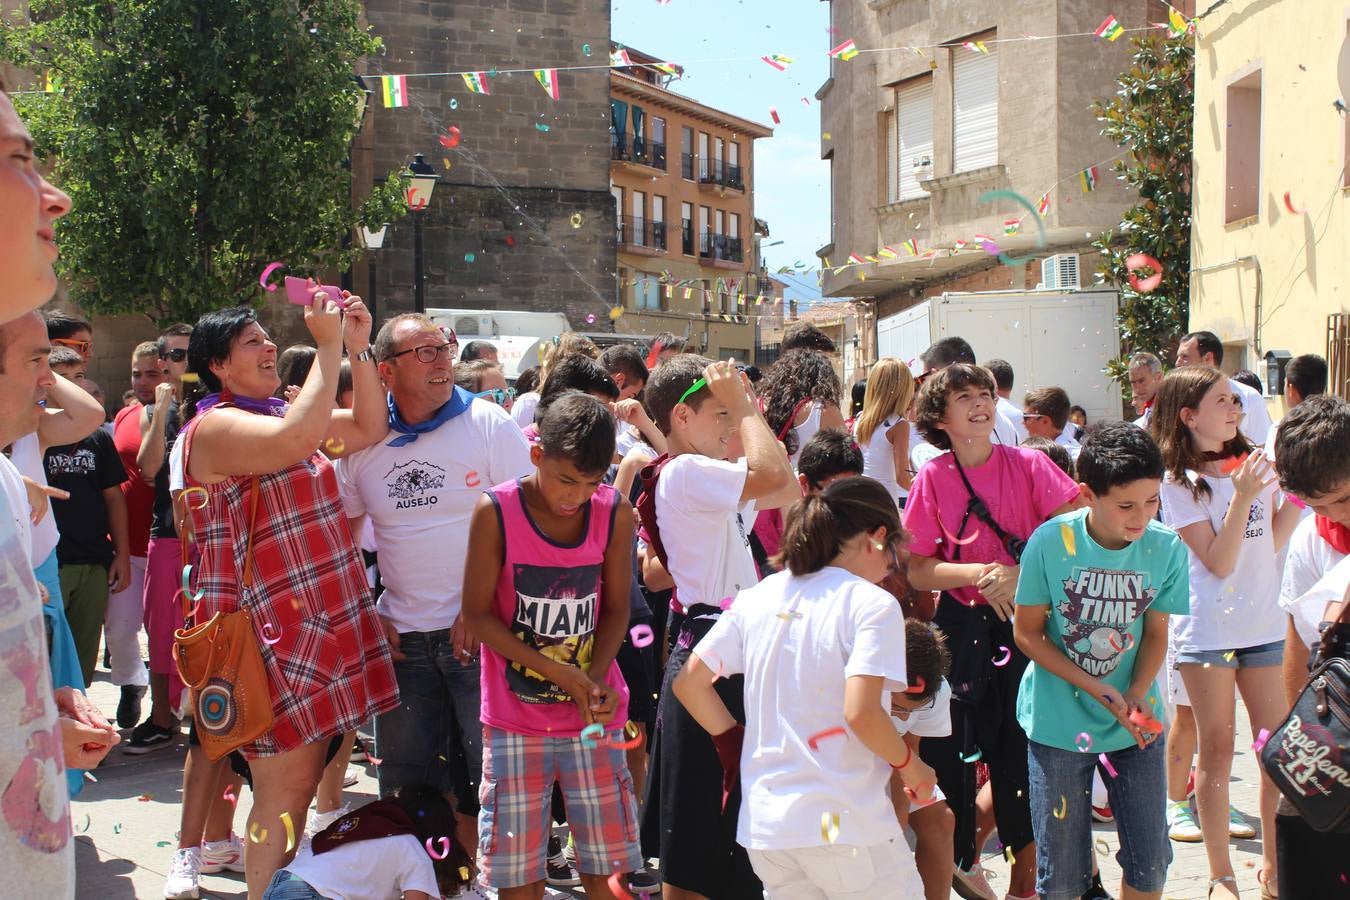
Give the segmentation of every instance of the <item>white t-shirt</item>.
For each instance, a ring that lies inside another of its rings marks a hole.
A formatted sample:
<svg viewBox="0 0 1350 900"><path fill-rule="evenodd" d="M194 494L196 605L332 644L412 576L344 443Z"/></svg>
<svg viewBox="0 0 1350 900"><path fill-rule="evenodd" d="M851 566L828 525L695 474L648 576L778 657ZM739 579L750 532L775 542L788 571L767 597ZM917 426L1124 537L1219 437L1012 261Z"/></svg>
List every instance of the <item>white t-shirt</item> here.
<svg viewBox="0 0 1350 900"><path fill-rule="evenodd" d="M1072 421L1066 424L1064 430L1055 438L1055 443L1065 448L1068 452L1071 459L1076 460L1081 450L1081 445L1074 435L1076 431L1076 427Z"/></svg>
<svg viewBox="0 0 1350 900"><path fill-rule="evenodd" d="M1345 554L1341 554L1317 533L1315 519L1310 515L1297 526L1290 540L1280 593L1279 604L1290 616L1303 643L1308 646L1320 640L1319 628L1328 602L1343 599L1350 581L1350 565Z"/></svg>
<svg viewBox="0 0 1350 900"><path fill-rule="evenodd" d="M1261 393L1247 385L1229 378L1230 387L1240 396L1244 415L1240 423L1241 431L1255 447L1265 446L1272 424L1264 398Z"/></svg>
<svg viewBox="0 0 1350 900"><path fill-rule="evenodd" d="M887 683L881 702L889 710L889 689L903 689L905 678L905 628L902 611L891 594L843 569L830 567L800 578L781 571L740 594L694 650L706 665L727 675L744 674L746 732L741 761L742 798L736 840L748 849L773 850L820 846L827 842L821 831L822 815L837 812L839 827L836 843L870 847L899 837L901 832L886 791L892 768L849 733L820 737L814 750L808 740L834 727L844 727L845 680L854 675L881 676Z"/></svg>
<svg viewBox="0 0 1350 900"><path fill-rule="evenodd" d="M698 604L719 605L721 601L757 583L758 576L748 542L755 515L753 502L740 503L748 471L746 461L728 462L694 454L682 454L671 459L662 469L656 486L655 507L661 541L668 558L668 570L676 586L678 602L687 608Z"/></svg>
<svg viewBox="0 0 1350 900"><path fill-rule="evenodd" d="M916 475L923 465L941 455L945 451L927 442L915 424L911 423L910 444L910 450L909 454L911 469Z"/></svg>
<svg viewBox="0 0 1350 900"><path fill-rule="evenodd" d="M808 417L795 428L798 440L797 451L791 455L789 460L795 471L798 458L803 447L821 428L821 421L823 404L818 401L810 403Z"/></svg>
<svg viewBox="0 0 1350 900"><path fill-rule="evenodd" d="M906 497L909 490L899 487L892 442L887 437L887 432L900 421L898 417L892 416L883 420L873 432L869 440L865 443L858 441L864 462L864 475L881 483L893 498ZM855 421L854 435L857 439L857 426ZM904 423L903 427L909 428L908 423Z"/></svg>
<svg viewBox="0 0 1350 900"><path fill-rule="evenodd" d="M42 453L37 432L33 432L14 441L11 452L13 465L19 474L43 486L48 485ZM41 520L30 528L28 516L24 517L24 532L30 542L31 554L34 566L42 565L56 549L60 537L54 514L50 507ZM21 491L24 510L29 509L26 491ZM53 499L52 503L63 502Z"/></svg>
<svg viewBox="0 0 1350 900"><path fill-rule="evenodd" d="M1013 424L1013 420L996 405L995 414L995 423L993 435L991 439L993 443L1016 447L1020 443L1017 430Z"/></svg>
<svg viewBox="0 0 1350 900"><path fill-rule="evenodd" d="M169 489L171 493L184 490L185 486L184 469L186 440L175 440L170 448L168 463L169 467Z"/></svg>
<svg viewBox="0 0 1350 900"><path fill-rule="evenodd" d="M59 733L41 600L30 556L30 541L17 523L28 518L29 508L21 477L9 459L0 454L0 789L3 793L3 811L0 815L0 872L5 872L7 897L69 898L74 896L74 847L62 742Z"/></svg>
<svg viewBox="0 0 1350 900"><path fill-rule="evenodd" d="M499 405L476 398L465 412L402 447L391 447L389 438L336 462L335 467L345 513L351 519L367 514L373 524L384 590L377 603L377 611L403 633L449 629L460 612L470 518L480 496L495 485L531 473L534 469L523 433Z"/></svg>
<svg viewBox="0 0 1350 900"><path fill-rule="evenodd" d="M997 400L997 412L1012 424L1019 444L1029 436L1023 420L1023 410L1006 398L999 396Z"/></svg>
<svg viewBox="0 0 1350 900"><path fill-rule="evenodd" d="M302 846L294 860L284 868L301 878L326 900L386 900L399 897L406 891L422 891L434 899L440 896L432 861L423 845L412 835L404 834L340 845L316 857L308 843Z"/></svg>
<svg viewBox="0 0 1350 900"><path fill-rule="evenodd" d="M1234 571L1224 579L1213 574L1188 547L1191 615L1170 617L1172 636L1178 652L1248 648L1284 639L1284 619L1279 612L1279 579L1272 523L1276 507L1276 488L1272 485L1263 490L1252 505ZM1207 522L1217 535L1235 492L1229 476L1204 475L1213 492L1208 498L1194 499L1188 486L1175 483L1169 474L1161 489L1161 521L1178 531L1191 524ZM1196 473L1186 473L1193 481Z"/></svg>
<svg viewBox="0 0 1350 900"><path fill-rule="evenodd" d="M530 391L516 397L511 410L510 415L513 420L522 429L529 425L534 423L536 411L541 398L540 394L534 391Z"/></svg>
<svg viewBox="0 0 1350 900"><path fill-rule="evenodd" d="M948 737L952 731L950 708L951 704L951 687L944 677L930 707L910 713L906 719L893 715L892 720L901 735L912 734L917 737Z"/></svg>

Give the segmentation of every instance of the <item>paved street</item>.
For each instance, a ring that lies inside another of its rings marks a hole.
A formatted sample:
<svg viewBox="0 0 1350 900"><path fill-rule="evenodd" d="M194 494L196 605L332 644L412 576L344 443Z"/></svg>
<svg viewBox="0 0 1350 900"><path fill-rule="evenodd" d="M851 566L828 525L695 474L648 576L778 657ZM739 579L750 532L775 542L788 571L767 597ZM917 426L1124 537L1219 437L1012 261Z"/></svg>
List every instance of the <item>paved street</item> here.
<svg viewBox="0 0 1350 900"><path fill-rule="evenodd" d="M88 784L72 810L77 846L78 897L105 900L161 897L178 827L182 761L186 739L186 728L176 746L135 757L115 748L96 774L99 782ZM1178 900L1204 899L1208 880L1202 844L1173 843L1175 856L1164 896ZM1235 804L1256 825L1257 794L1255 765L1248 737L1238 739L1232 796ZM1260 847L1256 840L1232 841L1237 875L1243 894L1256 897ZM245 898L242 875L228 874L202 876L202 898ZM1119 869L1114 859L1117 842L1113 826L1096 824L1094 840L1105 840L1111 854L1098 857L1105 883L1114 895L1119 886ZM106 714L114 713L118 696L102 669L89 694ZM374 769L367 766L361 780L345 794L352 806L375 798ZM1006 887L1006 864L995 852L985 861L998 876L991 881L997 890ZM240 797L236 829L241 831L249 798L246 790ZM1239 733L1245 735L1246 715L1239 704Z"/></svg>

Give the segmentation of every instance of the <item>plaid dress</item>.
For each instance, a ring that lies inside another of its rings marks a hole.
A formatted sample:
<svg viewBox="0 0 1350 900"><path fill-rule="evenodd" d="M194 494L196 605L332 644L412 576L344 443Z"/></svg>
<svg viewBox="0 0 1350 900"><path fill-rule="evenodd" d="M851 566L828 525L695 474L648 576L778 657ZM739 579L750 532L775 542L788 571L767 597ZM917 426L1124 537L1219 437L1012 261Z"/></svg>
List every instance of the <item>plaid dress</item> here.
<svg viewBox="0 0 1350 900"><path fill-rule="evenodd" d="M240 592L248 538L252 476L233 476L218 484L201 485L184 472L186 485L206 489L206 505L194 496L187 505L199 558L192 571L192 591L204 591L195 621L201 622L218 612L233 612L242 605L250 611L269 679L275 719L272 729L241 750L247 758L272 756L349 731L398 704L398 691L387 642L380 627L362 561L344 516L332 463L317 451L311 457L282 470L258 476L259 498L253 546L253 585L241 599ZM195 416L182 433L189 453L195 428L207 413Z"/></svg>

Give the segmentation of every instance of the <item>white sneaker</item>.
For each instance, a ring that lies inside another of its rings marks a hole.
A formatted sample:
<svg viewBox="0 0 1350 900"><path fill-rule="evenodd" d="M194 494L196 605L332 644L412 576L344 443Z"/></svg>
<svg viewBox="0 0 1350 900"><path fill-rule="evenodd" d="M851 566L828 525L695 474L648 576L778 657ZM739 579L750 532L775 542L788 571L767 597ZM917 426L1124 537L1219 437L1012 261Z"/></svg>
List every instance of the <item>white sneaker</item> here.
<svg viewBox="0 0 1350 900"><path fill-rule="evenodd" d="M310 818L305 830L307 836L312 837L322 831L341 818L351 812L350 808L345 805L334 810L323 813L316 813Z"/></svg>
<svg viewBox="0 0 1350 900"><path fill-rule="evenodd" d="M953 869L953 888L959 896L968 900L998 900L998 896L987 880L987 874L982 865L976 863L971 870L963 870L958 866Z"/></svg>
<svg viewBox="0 0 1350 900"><path fill-rule="evenodd" d="M489 887L482 885L476 880L474 882L462 889L460 893L454 896L453 900L497 900L497 892Z"/></svg>
<svg viewBox="0 0 1350 900"><path fill-rule="evenodd" d="M230 837L222 841L206 842L202 845L200 856L200 873L205 874L212 874L224 871L245 872L244 859L245 846L242 838L232 833Z"/></svg>
<svg viewBox="0 0 1350 900"><path fill-rule="evenodd" d="M200 850L196 848L180 848L175 852L164 890L164 897L168 900L196 900L200 897L199 880L201 864Z"/></svg>
<svg viewBox="0 0 1350 900"><path fill-rule="evenodd" d="M349 765L346 768L344 773L343 786L348 787L356 784L361 774L361 770L358 767Z"/></svg>

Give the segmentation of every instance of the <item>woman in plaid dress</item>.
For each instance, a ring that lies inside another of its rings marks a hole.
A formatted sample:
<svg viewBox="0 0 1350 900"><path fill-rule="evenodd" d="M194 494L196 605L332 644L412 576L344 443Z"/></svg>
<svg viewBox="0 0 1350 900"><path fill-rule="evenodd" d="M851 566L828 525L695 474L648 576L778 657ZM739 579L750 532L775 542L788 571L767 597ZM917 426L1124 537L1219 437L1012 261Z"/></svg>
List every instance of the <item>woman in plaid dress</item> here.
<svg viewBox="0 0 1350 900"><path fill-rule="evenodd" d="M242 750L251 764L254 793L245 866L250 898L259 899L275 871L289 861L287 829L281 815L288 814L294 836L303 831L306 813L322 774L329 739L398 704L389 646L380 627L359 555L342 510L332 466L319 447L334 457L367 447L387 434L387 404L368 350L372 319L358 297L347 297L344 311L320 293L304 316L318 349L315 364L293 405L275 399L277 350L249 308L209 312L194 326L188 360L208 393L185 411L191 418L184 428L186 502L200 558L194 570L195 589L203 593L196 621L244 606L250 610L266 667L276 716L272 729ZM344 344L352 361L355 402L353 410L333 410L333 399ZM241 598L240 588L250 525L251 490L260 491L253 537L253 584Z"/></svg>

